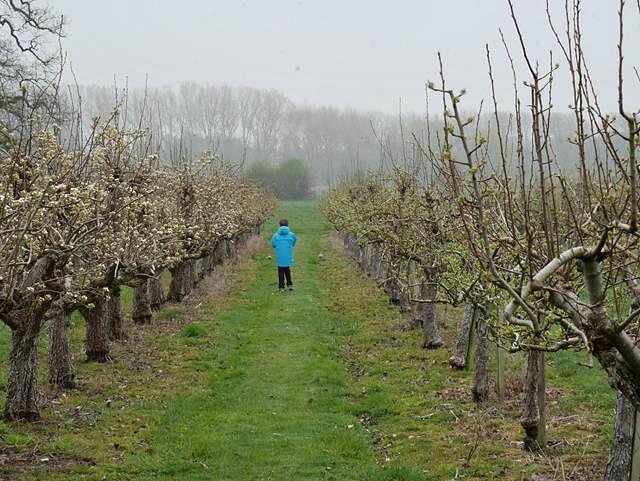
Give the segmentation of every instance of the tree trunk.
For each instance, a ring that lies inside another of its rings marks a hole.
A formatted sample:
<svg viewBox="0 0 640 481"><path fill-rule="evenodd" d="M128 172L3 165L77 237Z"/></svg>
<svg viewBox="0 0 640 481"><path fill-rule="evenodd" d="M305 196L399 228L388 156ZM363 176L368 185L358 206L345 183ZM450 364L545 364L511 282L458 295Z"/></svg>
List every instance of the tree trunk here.
<svg viewBox="0 0 640 481"><path fill-rule="evenodd" d="M71 389L75 387L75 372L73 364L73 357L70 344L70 330L71 326L70 317L70 312L66 310L61 310L50 320L49 329L49 357L48 361L49 373L49 383L51 386L63 389Z"/></svg>
<svg viewBox="0 0 640 481"><path fill-rule="evenodd" d="M209 256L209 259L208 264L209 270L208 274L209 274L213 273L217 266L221 265L222 264L222 260L216 252L215 250L214 253Z"/></svg>
<svg viewBox="0 0 640 481"><path fill-rule="evenodd" d="M404 313L411 312L412 308L411 299L409 294L402 290L400 290L399 295L399 308L401 313Z"/></svg>
<svg viewBox="0 0 640 481"><path fill-rule="evenodd" d="M506 351L501 347L499 342L496 342L496 362L497 366L496 381L496 386L498 398L501 401L503 401L505 397L505 388L506 384L505 375L506 355ZM502 308L498 308L498 312L499 324L503 326L504 312Z"/></svg>
<svg viewBox="0 0 640 481"><path fill-rule="evenodd" d="M210 262L210 256L203 256L205 257L201 258L199 262L200 268L197 272L197 275L198 281L202 281L210 272L211 271Z"/></svg>
<svg viewBox="0 0 640 481"><path fill-rule="evenodd" d="M381 263L377 253L372 254L372 276L378 284L383 281L384 277L384 272L382 267L382 263Z"/></svg>
<svg viewBox="0 0 640 481"><path fill-rule="evenodd" d="M631 469L630 480L640 480L640 418L636 407L635 414L634 432L633 439L633 445L631 465Z"/></svg>
<svg viewBox="0 0 640 481"><path fill-rule="evenodd" d="M475 316L476 334L475 371L475 383L473 389L473 401L479 403L488 400L488 359L489 351L487 331L486 316L485 310L481 307L477 307Z"/></svg>
<svg viewBox="0 0 640 481"><path fill-rule="evenodd" d="M345 234L343 237L343 241L345 250L349 253L351 253L352 240L352 236L349 234Z"/></svg>
<svg viewBox="0 0 640 481"><path fill-rule="evenodd" d="M220 241L216 247L214 251L214 257L216 260L216 265L224 263L226 250L225 244L225 241Z"/></svg>
<svg viewBox="0 0 640 481"><path fill-rule="evenodd" d="M400 305L400 289L397 281L392 275L391 278L387 281L385 290L389 295L389 302L395 305Z"/></svg>
<svg viewBox="0 0 640 481"><path fill-rule="evenodd" d="M198 282L198 259L191 259L189 262L189 280L188 278L189 286L189 293L197 286Z"/></svg>
<svg viewBox="0 0 640 481"><path fill-rule="evenodd" d="M225 239L225 240L220 241L219 246L218 244L219 254L222 260L224 261L228 260L229 255L229 248L228 243L229 241Z"/></svg>
<svg viewBox="0 0 640 481"><path fill-rule="evenodd" d="M149 304L152 309L157 309L161 307L166 301L164 290L159 276L157 277L153 277L148 279L147 284L147 293L149 301Z"/></svg>
<svg viewBox="0 0 640 481"><path fill-rule="evenodd" d="M207 256L202 259L202 271L203 277L210 275L221 262L220 256L216 248L211 254Z"/></svg>
<svg viewBox="0 0 640 481"><path fill-rule="evenodd" d="M525 431L524 449L532 451L543 449L546 443L545 408L545 371L544 352L531 350L528 354L528 360L524 394L524 410L521 419L521 424Z"/></svg>
<svg viewBox="0 0 640 481"><path fill-rule="evenodd" d="M506 384L505 373L506 355L506 351L501 347L499 343L496 343L496 362L497 366L496 379L496 389L499 402L505 400L505 390Z"/></svg>
<svg viewBox="0 0 640 481"><path fill-rule="evenodd" d="M604 295L603 281L600 263L597 259L582 259L582 274L589 297L589 304L586 319L582 326L587 337L591 344L594 355L607 372L609 385L620 391L633 402L635 406L640 406L640 358L638 348L634 340L624 331L618 332L615 321L610 317L605 305L601 302ZM631 293L636 304L637 287L632 287Z"/></svg>
<svg viewBox="0 0 640 481"><path fill-rule="evenodd" d="M366 245L364 249L362 262L362 266L363 270L367 275L371 275L371 266L372 252L372 248L370 245Z"/></svg>
<svg viewBox="0 0 640 481"><path fill-rule="evenodd" d="M251 234L247 233L243 233L238 239L236 247L236 256L238 253L239 249L246 245L247 242Z"/></svg>
<svg viewBox="0 0 640 481"><path fill-rule="evenodd" d="M616 418L613 443L609 456L604 478L604 481L630 481L634 443L634 435L636 423L636 410L632 402L619 391L617 392Z"/></svg>
<svg viewBox="0 0 640 481"><path fill-rule="evenodd" d="M108 329L108 333L110 340L122 340L127 338L127 335L124 318L121 299L121 289L119 285L117 287L110 289L110 294L109 298L105 300L104 307L105 322Z"/></svg>
<svg viewBox="0 0 640 481"><path fill-rule="evenodd" d="M94 300L94 309L82 308L82 313L85 318L87 324L85 350L86 350L87 362L107 362L111 359L109 353L109 344L108 327L106 323L106 317L104 314L104 300Z"/></svg>
<svg viewBox="0 0 640 481"><path fill-rule="evenodd" d="M30 320L19 324L20 328L12 331L12 346L10 354L8 378L4 416L7 419L14 420L18 419L32 421L39 419L37 380L37 352L39 333L43 323Z"/></svg>
<svg viewBox="0 0 640 481"><path fill-rule="evenodd" d="M351 246L351 250L355 260L357 261L358 258L360 254L361 248L359 244L358 239L354 236L353 235Z"/></svg>
<svg viewBox="0 0 640 481"><path fill-rule="evenodd" d="M360 246L356 237L354 235L351 240L350 249L352 253L353 258L357 261L357 259L359 255L360 250Z"/></svg>
<svg viewBox="0 0 640 481"><path fill-rule="evenodd" d="M367 262L368 266L367 265L368 269L369 276L375 279L376 278L377 270L376 268L377 256L376 252L375 247L371 246L369 248L369 253Z"/></svg>
<svg viewBox="0 0 640 481"><path fill-rule="evenodd" d="M213 254L211 254L206 257L203 261L203 271L205 272L205 276L209 276L215 269L216 265L215 258Z"/></svg>
<svg viewBox="0 0 640 481"><path fill-rule="evenodd" d="M465 368L467 364L471 348L472 338L476 315L476 309L471 303L467 303L460 326L458 339L455 350L455 355L449 359L449 363L454 369L461 370Z"/></svg>
<svg viewBox="0 0 640 481"><path fill-rule="evenodd" d="M227 252L226 256L228 259L232 259L234 257L236 249L236 244L235 239L230 239L226 241L226 244Z"/></svg>
<svg viewBox="0 0 640 481"><path fill-rule="evenodd" d="M417 306L415 312L416 323L422 324L423 338L422 347L428 349L436 349L442 347L443 342L439 334L436 315L437 307L435 303L431 302L420 302ZM420 298L423 300L430 300L435 299L437 286L432 282L423 282L420 287Z"/></svg>
<svg viewBox="0 0 640 481"><path fill-rule="evenodd" d="M175 267L171 271L172 276L168 296L167 295L168 300L175 302L180 302L190 293L191 287L191 261L186 260L181 262Z"/></svg>
<svg viewBox="0 0 640 481"><path fill-rule="evenodd" d="M136 324L147 324L151 322L152 318L152 314L149 299L148 286L148 282L143 282L143 283L135 287L131 314L133 322Z"/></svg>

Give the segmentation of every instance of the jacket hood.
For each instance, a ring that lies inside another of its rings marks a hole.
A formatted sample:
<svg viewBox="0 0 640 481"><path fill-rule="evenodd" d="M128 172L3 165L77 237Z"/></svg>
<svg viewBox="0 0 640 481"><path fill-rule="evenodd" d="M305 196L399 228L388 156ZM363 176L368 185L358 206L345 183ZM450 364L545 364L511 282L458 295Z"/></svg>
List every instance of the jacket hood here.
<svg viewBox="0 0 640 481"><path fill-rule="evenodd" d="M284 236L290 233L290 230L288 226L282 226L277 230L278 234Z"/></svg>

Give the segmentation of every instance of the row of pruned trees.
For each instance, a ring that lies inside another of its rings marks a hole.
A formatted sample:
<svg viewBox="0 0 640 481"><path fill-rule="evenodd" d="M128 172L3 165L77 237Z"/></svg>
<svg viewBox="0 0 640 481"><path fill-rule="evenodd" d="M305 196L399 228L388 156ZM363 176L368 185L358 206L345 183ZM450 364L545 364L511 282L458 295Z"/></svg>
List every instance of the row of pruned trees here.
<svg viewBox="0 0 640 481"><path fill-rule="evenodd" d="M110 341L126 336L119 290L128 285L135 291L132 313L133 322L144 323L151 321L151 309L168 300L179 301L224 257L228 257L250 232L254 231L273 211L275 200L222 161L218 155L203 150L197 157L186 155L186 149L171 158L162 150L163 124L149 101L130 102L125 94L102 104L106 110L96 112L77 95L62 95L59 86L66 56L57 48L64 35L64 17L37 0L0 0L0 321L10 328L12 337L4 414L8 419L38 419L37 344L45 325L49 326L49 383L63 389L76 384L70 344L70 315L79 310L86 322L86 360L101 362L110 360ZM170 290L165 297L159 278L166 271L172 272ZM214 115L215 128L231 128L227 123L217 124L217 110L205 109L200 115Z"/></svg>
<svg viewBox="0 0 640 481"><path fill-rule="evenodd" d="M462 303L467 305L461 327L461 338L450 364L459 370L466 366L473 335L469 330L474 329L478 332L476 351L476 383L473 390L474 400L481 402L489 398L487 369L488 353L486 319L486 289L477 274L479 266L475 265L460 237L461 224L447 201L436 189L426 187L414 173L398 169L392 174L371 173L367 175L355 177L334 189L324 200L324 214L342 236L346 248L363 270L388 292L391 301L399 306L400 311L411 314L413 325L422 329L422 347L426 349L438 349L444 344L437 321L439 304L456 305Z"/></svg>
<svg viewBox="0 0 640 481"><path fill-rule="evenodd" d="M618 0L619 35L617 40L618 112L609 114L601 105L583 48L581 28L582 5L579 1L567 2L562 28L548 14L550 30L563 57L562 67L551 58L541 64L531 58L511 1L506 0L513 19L524 72L523 84L514 55L504 42L513 75L514 108L507 120L498 110L492 52L486 47L488 76L492 90L492 120L481 124L479 115L462 114L463 91L450 88L440 57L440 79L427 85L431 103L435 97L442 108L439 123L426 142L414 137L416 157L411 169L398 169L390 175L374 175L348 183L333 191L324 206L329 220L341 231L382 278L396 297L417 303L416 312L432 312L438 302L469 304L461 331L462 339L474 324L479 341L475 364L486 365L486 333L507 350L526 352L527 364L522 422L528 448L544 447L544 419L545 353L568 349L587 350L601 365L618 397L614 442L605 476L607 480L637 479L640 462L632 457L640 400L640 350L638 343L640 292L638 285L638 186L639 110L626 105L624 93L630 77L624 63L624 23L637 6ZM570 106L574 119L574 133L567 141L575 150L576 166L569 171L563 168L549 140L553 127L551 95L558 69L567 68L572 101ZM419 314L425 328L425 347L439 345L432 314ZM475 400L483 400L483 378L482 372L476 372ZM459 364L459 354L451 362Z"/></svg>
<svg viewBox="0 0 640 481"><path fill-rule="evenodd" d="M95 123L85 142L75 149L62 148L55 131L39 130L31 123L21 136L6 136L0 166L0 318L12 331L12 340L4 415L9 419L36 419L39 415L37 388L37 342L46 323L50 324L49 380L54 386L69 387L74 385L74 371L69 342L70 314L78 309L86 321L86 360L101 362L109 360L109 341L123 337L124 329L120 292L122 285L136 289L132 317L138 323L150 322L150 308L163 300L159 277L166 269L172 272L169 300L180 301L187 295L201 276L211 269L234 243L256 229L273 211L274 199L240 176L213 154L168 168L159 168L159 157L148 153L149 133L144 130L125 128L116 111L107 120Z"/></svg>

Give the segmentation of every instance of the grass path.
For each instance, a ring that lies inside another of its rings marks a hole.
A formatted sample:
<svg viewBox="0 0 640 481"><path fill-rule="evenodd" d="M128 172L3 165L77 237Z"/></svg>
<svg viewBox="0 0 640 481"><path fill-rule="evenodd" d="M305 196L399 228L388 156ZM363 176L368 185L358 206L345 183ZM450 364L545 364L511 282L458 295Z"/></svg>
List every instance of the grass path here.
<svg viewBox="0 0 640 481"><path fill-rule="evenodd" d="M259 260L252 279L240 290L233 295L232 306L214 319L204 320L207 329L215 332L217 348L198 361L210 373L207 386L201 392L173 400L147 442L154 447L154 453L134 459L135 470L151 478L191 480L304 480L327 479L346 480L375 479L376 463L366 435L359 426L354 426L354 417L348 400L352 395L349 374L336 357L340 341L335 327L344 320L323 308L318 254L325 249L323 238L327 232L313 203L286 204L277 215L296 219L291 225L299 239L293 271L295 292L277 293L274 261L266 259L265 250L255 257ZM276 228L273 222L266 227L266 236Z"/></svg>

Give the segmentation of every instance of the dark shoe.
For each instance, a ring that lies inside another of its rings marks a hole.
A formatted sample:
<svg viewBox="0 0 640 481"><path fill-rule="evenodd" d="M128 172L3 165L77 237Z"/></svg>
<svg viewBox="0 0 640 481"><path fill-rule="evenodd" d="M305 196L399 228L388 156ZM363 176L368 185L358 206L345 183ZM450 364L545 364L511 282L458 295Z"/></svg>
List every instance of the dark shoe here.
<svg viewBox="0 0 640 481"><path fill-rule="evenodd" d="M295 288L291 285L286 288L290 291L293 291L294 289Z"/></svg>

